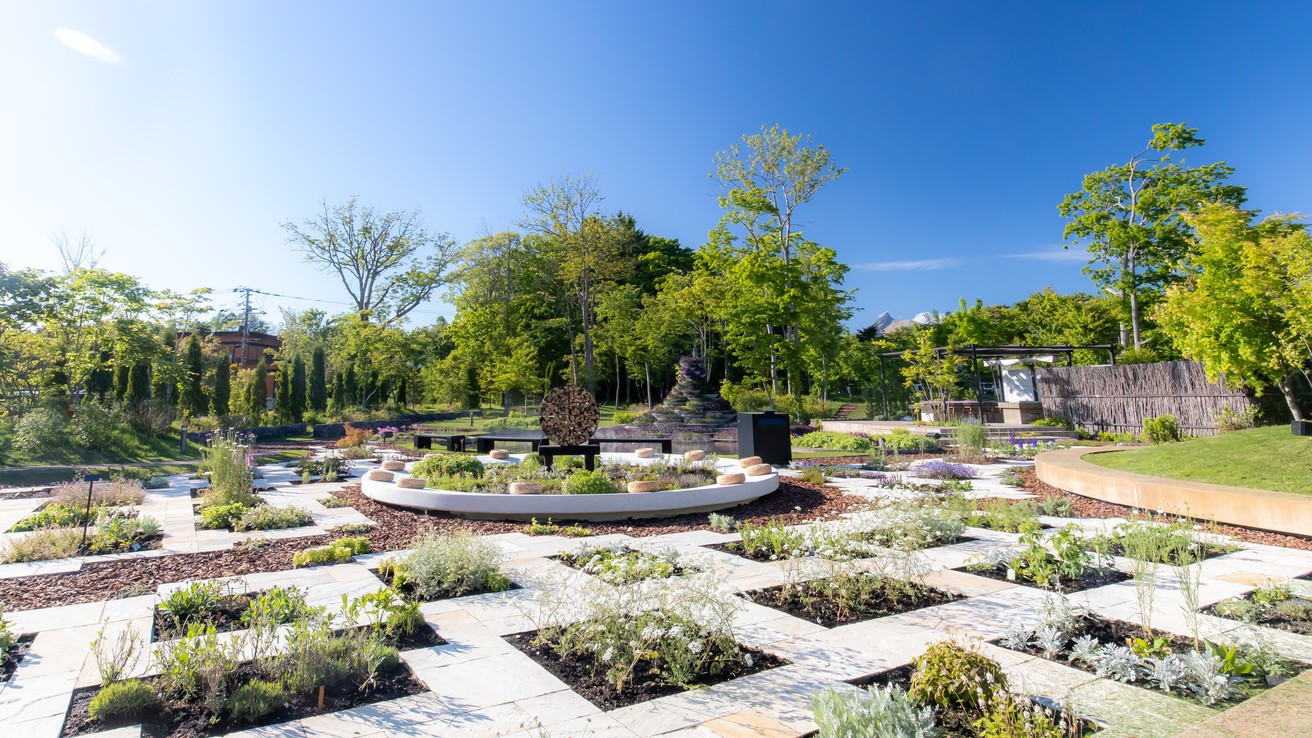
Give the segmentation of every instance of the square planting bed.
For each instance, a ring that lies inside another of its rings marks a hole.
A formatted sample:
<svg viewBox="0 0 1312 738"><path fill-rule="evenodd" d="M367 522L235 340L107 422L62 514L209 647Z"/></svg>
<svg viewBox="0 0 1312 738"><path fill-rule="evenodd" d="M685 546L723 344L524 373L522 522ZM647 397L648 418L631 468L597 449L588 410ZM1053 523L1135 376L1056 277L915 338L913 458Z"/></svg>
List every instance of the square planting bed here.
<svg viewBox="0 0 1312 738"><path fill-rule="evenodd" d="M787 556L773 557L768 553L763 553L759 551L751 556L743 551L739 542L729 542L727 543L708 544L700 547L706 549L728 553L754 561L763 562L795 558L803 558L812 554L803 554L798 557ZM973 541L978 539L963 535L949 541L939 541L916 550L927 550L959 544ZM892 552L894 549L885 549Z"/></svg>
<svg viewBox="0 0 1312 738"><path fill-rule="evenodd" d="M1059 592L1063 594L1070 594L1117 583L1131 579L1131 575L1115 569L1090 569L1078 580L1060 580L1058 587L1041 587L1037 584L1022 578L1019 574L1009 574L1007 568L999 567L973 568L968 565L952 570L1001 581L1013 582L1018 585Z"/></svg>
<svg viewBox="0 0 1312 738"><path fill-rule="evenodd" d="M694 573L699 569L682 565L681 560L683 556L666 557L626 546L621 546L614 548L593 548L584 555L574 552L565 552L549 558L557 561L577 571L581 571L613 585L629 584L648 579L676 577Z"/></svg>
<svg viewBox="0 0 1312 738"><path fill-rule="evenodd" d="M898 580L884 580L881 585L854 597L844 598L834 596L830 588L839 586L831 579L817 579L801 583L783 585L747 592L743 595L753 602L829 628L907 612L927 607L944 604L959 598L951 593L923 584Z"/></svg>
<svg viewBox="0 0 1312 738"><path fill-rule="evenodd" d="M74 691L60 736L72 736L140 724L142 735L152 738L189 738L224 734L244 729L280 723L396 699L430 691L402 660L394 669L379 674L374 685L362 690L349 681L323 689L323 710L319 710L319 695L316 691L291 695L285 706L253 722L238 723L225 715L214 723L191 703L172 702L150 708L140 716L93 721L88 714L88 706L99 690L99 686L80 688ZM237 679L241 683L259 677L253 661L238 666ZM148 677L142 681L153 685L159 677Z"/></svg>
<svg viewBox="0 0 1312 738"><path fill-rule="evenodd" d="M1132 640L1145 638L1144 629L1139 624L1092 615L1085 615L1077 619L1072 638L1086 635L1094 637L1102 644L1126 645ZM1284 679L1278 679L1271 683L1259 676L1233 683L1234 693L1231 698L1217 702L1211 706L1222 709L1233 706L1267 690ZM1071 658L1069 642L1064 650L1051 658L1044 655L1040 649L1033 644L1022 650L1026 653L1060 663L1091 674L1097 674L1095 670L1084 663ZM1148 640L1164 639L1172 653L1184 654L1193 649L1193 639L1152 628ZM1166 693L1147 680L1140 678L1127 684L1198 704L1189 694L1175 690ZM1296 675L1310 668L1308 664L1286 659L1287 664ZM1206 645L1200 641L1200 649L1207 649Z"/></svg>
<svg viewBox="0 0 1312 738"><path fill-rule="evenodd" d="M1255 600L1252 592L1243 597L1219 602L1203 610L1205 613L1237 622L1255 624L1305 636L1312 636L1312 598L1294 595L1278 603L1265 604Z"/></svg>
<svg viewBox="0 0 1312 738"><path fill-rule="evenodd" d="M786 660L767 652L740 646L741 651L751 662L750 667L744 660L731 664L717 674L707 675L687 689L663 682L648 662L640 662L630 680L621 692L605 678L605 667L597 664L592 657L581 655L561 655L550 645L537 646L533 643L539 631L533 631L505 636L505 640L563 682L571 689L603 710L611 710L694 689L703 688L788 664Z"/></svg>
<svg viewBox="0 0 1312 738"><path fill-rule="evenodd" d="M423 602L433 602L500 592L506 592L521 589L521 585L508 579L508 586L501 588L483 588L473 589L456 594L447 594L427 599L420 597L412 583L405 581L397 588L394 576L389 572L385 573L378 570L371 570L375 577L385 585L389 587L393 587L407 599Z"/></svg>
<svg viewBox="0 0 1312 738"><path fill-rule="evenodd" d="M217 632L227 632L244 629L248 627L241 621L242 615L260 592L246 593L248 592L226 594L212 607L191 617L177 620L160 604L154 605L151 641L166 641L186 636L188 627L193 624L201 625L213 624Z"/></svg>
<svg viewBox="0 0 1312 738"><path fill-rule="evenodd" d="M974 738L980 734L972 727L977 715L962 709L935 708L935 724L941 731L938 738ZM909 664L897 668L848 680L847 683L862 688L892 686L898 686L905 690L909 688L915 668ZM1092 721L1080 719L1073 732L1066 738L1082 738L1096 733L1102 727ZM1057 714L1071 716L1071 711L1044 699L1031 697L1031 700ZM819 732L811 732L806 736L817 736Z"/></svg>

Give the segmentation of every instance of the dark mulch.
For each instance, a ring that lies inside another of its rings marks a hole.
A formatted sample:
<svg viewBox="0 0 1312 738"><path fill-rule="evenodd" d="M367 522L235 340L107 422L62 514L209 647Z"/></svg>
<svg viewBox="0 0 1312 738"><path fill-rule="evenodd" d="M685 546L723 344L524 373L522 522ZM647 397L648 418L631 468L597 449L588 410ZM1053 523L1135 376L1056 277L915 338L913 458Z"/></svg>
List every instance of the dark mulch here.
<svg viewBox="0 0 1312 738"><path fill-rule="evenodd" d="M334 535L316 535L273 541L262 547L87 564L80 571L0 580L0 604L12 611L104 600L131 588L201 578L210 578L290 569L293 553L332 542ZM364 496L354 484L334 494L377 523L367 534L373 552L408 548L417 536L429 531L444 533L465 530L480 534L516 532L523 528L523 522L470 520L443 513L432 514L384 505ZM738 519L761 524L773 518L791 525L822 519L833 519L866 503L861 498L844 494L837 488L794 480L781 481L779 490L753 502L725 511ZM583 524L596 534L624 533L634 538L710 528L704 513L656 519Z"/></svg>
<svg viewBox="0 0 1312 738"><path fill-rule="evenodd" d="M51 497L54 493L51 487L35 489L26 489L19 491L12 491L0 489L0 500L42 499Z"/></svg>
<svg viewBox="0 0 1312 738"><path fill-rule="evenodd" d="M142 723L142 738L193 738L223 734L245 728L284 722L399 698L429 691L405 664L401 663L394 670L378 675L377 684L366 690L360 690L349 682L325 689L323 713L317 709L318 692L293 695L285 707L250 724L239 724L225 716L214 722L195 704L175 701L151 709L142 717L126 717L103 721L93 721L88 714L89 703L100 687L83 687L74 691L61 736L71 736ZM247 663L239 667L237 679L242 682L260 677L253 663ZM159 677L151 677L143 680L153 684Z"/></svg>
<svg viewBox="0 0 1312 738"><path fill-rule="evenodd" d="M1052 497L1061 497L1071 502L1075 509L1076 515L1080 517L1111 518L1136 518L1168 523L1176 521L1174 517L1158 515L1153 512L1105 502L1067 492L1038 480L1034 468L1030 467L1018 471L1023 481L1022 488L1042 501ZM1223 524L1203 522L1203 529L1208 532L1230 536L1239 541L1312 551L1312 537L1304 537Z"/></svg>
<svg viewBox="0 0 1312 738"><path fill-rule="evenodd" d="M154 616L151 641L161 641L184 637L191 624L213 624L217 632L225 632L243 629L245 627L240 618L258 593L234 593L225 597L210 610L179 622L169 612L157 604L154 609Z"/></svg>
<svg viewBox="0 0 1312 738"><path fill-rule="evenodd" d="M1083 577L1078 580L1060 580L1058 591L1063 594L1069 594L1117 583L1130 579L1132 575L1113 569L1089 569ZM997 567L979 570L973 570L968 567L960 567L953 570L1000 581L1011 581L1021 586L1038 587L1032 582L1023 580L1018 578L1013 581L1008 578L1005 570Z"/></svg>
<svg viewBox="0 0 1312 738"><path fill-rule="evenodd" d="M29 650L31 644L34 640L36 634L22 634L17 639L16 643L0 655L0 683L5 682L14 672Z"/></svg>
<svg viewBox="0 0 1312 738"><path fill-rule="evenodd" d="M939 589L916 583L900 583L898 587L908 587L911 591L891 597L882 589L873 597L848 609L840 608L822 587L824 580L815 580L797 585L784 585L743 593L746 597L757 604L779 610L798 618L811 621L828 628L902 613L946 603L955 599L954 595Z"/></svg>
<svg viewBox="0 0 1312 738"><path fill-rule="evenodd" d="M1301 635L1312 635L1312 620L1302 619L1292 619L1283 615L1273 607L1263 607L1262 614L1253 622L1256 624L1282 630ZM1216 611L1216 604L1203 609L1203 612L1218 617L1226 618L1236 622L1243 622L1234 618L1230 618ZM1251 600L1251 593L1243 599Z"/></svg>
<svg viewBox="0 0 1312 738"><path fill-rule="evenodd" d="M598 668L592 659L580 656L561 657L549 645L538 647L531 644L537 632L508 635L504 639L602 710L611 710L686 691L680 687L663 682L646 661L639 665L623 692L617 691L613 685L605 679L605 670ZM768 653L744 647L743 651L751 656L753 664L750 668L743 662L736 663L718 674L706 677L698 686L709 686L787 664L787 661Z"/></svg>
<svg viewBox="0 0 1312 738"><path fill-rule="evenodd" d="M737 542L730 542L717 544L708 544L700 547L707 549L729 553L755 561L767 562L773 560L768 552L758 550L750 555L743 551L741 543ZM966 536L960 536L951 541L944 541L936 543L925 548L934 548L958 544L975 540L976 539Z"/></svg>
<svg viewBox="0 0 1312 738"><path fill-rule="evenodd" d="M1072 636L1091 635L1101 643L1127 644L1130 639L1146 637L1141 624L1106 618L1091 614L1087 614L1077 620L1077 626ZM1237 704L1270 688L1264 678L1253 677L1236 685L1236 697L1223 702L1218 702L1216 706L1222 708ZM1165 638L1173 652L1184 652L1193 649L1193 640L1187 637L1153 629L1147 639ZM1089 673L1094 673L1082 663L1072 661L1067 653L1061 653L1053 660ZM1038 657L1045 658L1039 649L1030 646L1025 652ZM1134 683L1138 687L1164 694L1168 694L1142 683ZM1191 701L1189 697L1172 691L1170 696ZM1305 664L1293 662L1299 672L1310 667Z"/></svg>

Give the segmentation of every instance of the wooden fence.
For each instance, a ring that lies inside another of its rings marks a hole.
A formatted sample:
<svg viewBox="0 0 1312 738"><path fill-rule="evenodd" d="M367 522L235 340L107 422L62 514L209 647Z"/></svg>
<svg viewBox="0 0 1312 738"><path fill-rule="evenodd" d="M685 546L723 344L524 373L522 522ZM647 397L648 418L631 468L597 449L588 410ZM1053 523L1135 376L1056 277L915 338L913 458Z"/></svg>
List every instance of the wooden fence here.
<svg viewBox="0 0 1312 738"><path fill-rule="evenodd" d="M1189 435L1214 435L1217 431L1216 413L1225 406L1239 412L1254 405L1253 401L1241 390L1208 381L1200 364L1188 360L1135 365L1058 367L1037 369L1035 377L1045 414L1049 416L1060 416L1091 432L1141 432L1144 418L1169 414L1175 416L1183 433Z"/></svg>

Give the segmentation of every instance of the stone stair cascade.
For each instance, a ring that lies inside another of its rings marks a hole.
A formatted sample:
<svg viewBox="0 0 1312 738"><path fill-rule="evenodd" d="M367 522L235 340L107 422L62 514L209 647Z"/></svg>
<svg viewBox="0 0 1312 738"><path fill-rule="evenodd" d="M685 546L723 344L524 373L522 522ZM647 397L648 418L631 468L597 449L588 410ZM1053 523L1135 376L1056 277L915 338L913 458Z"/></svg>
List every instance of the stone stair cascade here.
<svg viewBox="0 0 1312 738"><path fill-rule="evenodd" d="M844 420L849 418L851 414L859 408L859 404L855 403L845 403L836 412L834 416L834 420Z"/></svg>
<svg viewBox="0 0 1312 738"><path fill-rule="evenodd" d="M637 419L631 425L642 426L652 426L661 431L673 432L680 431L709 432L734 425L738 415L731 405L711 389L699 357L682 357L679 362L676 383L660 405Z"/></svg>

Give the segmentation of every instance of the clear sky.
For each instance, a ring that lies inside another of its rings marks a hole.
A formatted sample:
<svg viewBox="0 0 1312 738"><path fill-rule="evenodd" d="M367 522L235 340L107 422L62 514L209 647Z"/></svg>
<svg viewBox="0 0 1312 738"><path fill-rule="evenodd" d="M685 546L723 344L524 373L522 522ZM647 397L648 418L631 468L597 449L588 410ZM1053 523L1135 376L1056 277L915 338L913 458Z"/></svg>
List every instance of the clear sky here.
<svg viewBox="0 0 1312 738"><path fill-rule="evenodd" d="M1063 291L1091 290L1078 255L1061 251L1063 223L1055 207L1086 173L1127 158L1145 144L1153 122L1187 121L1209 141L1189 161L1227 160L1262 211L1312 211L1312 55L1307 54L1312 2L940 2L871 3L683 2L345 2L241 1L78 2L6 0L0 6L0 261L15 267L55 267L51 232L87 233L108 252L101 266L137 274L155 288L214 287L218 306L235 305L238 284L293 296L343 302L344 290L287 246L279 224L354 195L381 209L420 209L428 227L464 240L515 226L525 189L559 174L595 172L609 209L631 212L644 230L697 247L720 215L708 177L714 154L767 123L814 135L849 172L798 214L808 235L850 264L859 327L885 309L902 318L926 309L952 309L961 297L1009 303L1047 284ZM424 323L451 309L435 300L414 316ZM273 319L279 304L307 308L317 303L264 299Z"/></svg>

